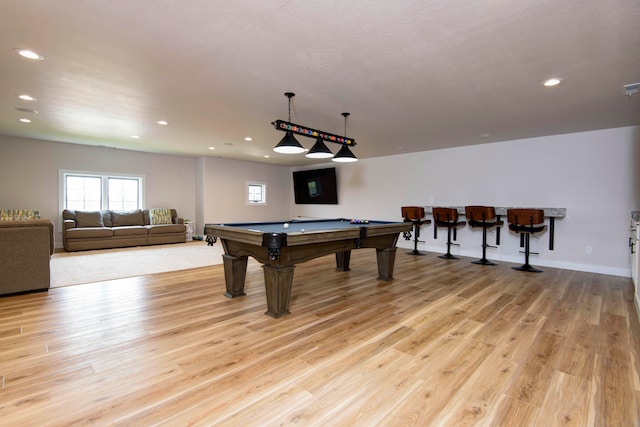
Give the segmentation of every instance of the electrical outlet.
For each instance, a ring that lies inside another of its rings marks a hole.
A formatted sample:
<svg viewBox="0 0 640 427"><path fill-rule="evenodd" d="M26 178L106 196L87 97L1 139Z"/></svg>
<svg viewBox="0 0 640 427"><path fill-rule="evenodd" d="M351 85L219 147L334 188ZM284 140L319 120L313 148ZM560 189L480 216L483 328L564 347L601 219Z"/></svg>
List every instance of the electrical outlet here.
<svg viewBox="0 0 640 427"><path fill-rule="evenodd" d="M592 255L592 248L591 246L587 246L585 249L586 254L588 255Z"/></svg>

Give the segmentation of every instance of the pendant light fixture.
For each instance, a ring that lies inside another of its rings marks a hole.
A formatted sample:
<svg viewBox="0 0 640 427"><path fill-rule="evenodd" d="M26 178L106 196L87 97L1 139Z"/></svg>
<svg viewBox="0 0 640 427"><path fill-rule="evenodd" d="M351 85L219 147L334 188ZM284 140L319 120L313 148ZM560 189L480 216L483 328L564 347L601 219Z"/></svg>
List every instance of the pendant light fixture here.
<svg viewBox="0 0 640 427"><path fill-rule="evenodd" d="M296 124L291 122L291 98L296 95L292 92L286 92L284 95L288 98L289 112L288 117L288 121L276 120L272 123L276 130L285 132L285 135L279 143L275 146L273 150L278 153L289 154L296 154L306 151L302 145L295 139L294 134L312 138L316 138L316 142L306 155L306 157L315 159L332 158L333 161L342 162L353 162L358 160L349 148L356 145L355 140L346 136L347 130L347 118L351 113L341 113L345 119L344 137L342 136ZM342 146L338 153L334 156L330 149L326 146L325 142L330 142L338 144Z"/></svg>
<svg viewBox="0 0 640 427"><path fill-rule="evenodd" d="M286 154L296 154L301 153L305 151L304 147L297 141L291 131L286 131L285 135L273 150L276 152ZM284 94L288 99L288 119L291 123L291 98L296 94L292 92L287 92Z"/></svg>
<svg viewBox="0 0 640 427"><path fill-rule="evenodd" d="M346 144L338 151L338 153L333 157L332 161L339 162L354 162L358 160L355 155L354 155ZM345 112L341 114L344 116L345 124L344 135L346 139L347 131L347 118L351 113Z"/></svg>

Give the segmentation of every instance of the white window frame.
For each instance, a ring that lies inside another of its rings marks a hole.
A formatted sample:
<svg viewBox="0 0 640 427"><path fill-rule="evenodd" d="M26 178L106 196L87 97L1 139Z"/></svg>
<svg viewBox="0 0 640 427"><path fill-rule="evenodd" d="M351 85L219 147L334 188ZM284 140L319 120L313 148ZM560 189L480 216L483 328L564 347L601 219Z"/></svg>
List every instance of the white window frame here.
<svg viewBox="0 0 640 427"><path fill-rule="evenodd" d="M66 204L67 195L66 192L66 177L70 175L101 178L102 184L102 191L101 210L108 210L108 178L122 178L138 180L139 201L139 205L138 209L145 209L146 202L145 191L145 175L120 173L70 170L59 170L59 201L60 211L67 209Z"/></svg>
<svg viewBox="0 0 640 427"><path fill-rule="evenodd" d="M267 183L263 182L251 181L246 181L246 189L245 193L246 197L246 206L267 206ZM250 191L253 186L260 186L262 189L262 201L250 201Z"/></svg>

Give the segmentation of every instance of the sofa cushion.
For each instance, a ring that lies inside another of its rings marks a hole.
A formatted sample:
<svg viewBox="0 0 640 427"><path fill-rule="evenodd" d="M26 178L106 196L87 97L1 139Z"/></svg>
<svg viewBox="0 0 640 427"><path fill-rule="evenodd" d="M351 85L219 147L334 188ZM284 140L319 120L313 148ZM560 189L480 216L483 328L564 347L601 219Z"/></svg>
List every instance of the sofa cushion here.
<svg viewBox="0 0 640 427"><path fill-rule="evenodd" d="M76 211L75 214L76 227L80 228L95 227L104 227L104 223L102 217L101 211Z"/></svg>
<svg viewBox="0 0 640 427"><path fill-rule="evenodd" d="M152 225L146 226L150 235L152 234L157 235L157 234L176 233L186 233L186 226L183 224L160 224L158 225Z"/></svg>
<svg viewBox="0 0 640 427"><path fill-rule="evenodd" d="M66 230L67 239L92 238L96 238L113 237L113 231L111 228L101 227L91 227L87 228L73 228Z"/></svg>
<svg viewBox="0 0 640 427"><path fill-rule="evenodd" d="M113 227L126 226L144 226L144 221L143 214L141 210L134 210L130 211L110 211L111 215L111 221Z"/></svg>
<svg viewBox="0 0 640 427"><path fill-rule="evenodd" d="M149 210L150 225L167 224L172 224L172 220L171 209L167 208L154 208Z"/></svg>
<svg viewBox="0 0 640 427"><path fill-rule="evenodd" d="M118 227L113 228L113 236L121 236L142 235L147 235L148 231L146 227L142 226L124 226Z"/></svg>
<svg viewBox="0 0 640 427"><path fill-rule="evenodd" d="M104 211L101 211L104 224L105 227L112 227L113 225L111 219L111 211L107 210L102 210Z"/></svg>

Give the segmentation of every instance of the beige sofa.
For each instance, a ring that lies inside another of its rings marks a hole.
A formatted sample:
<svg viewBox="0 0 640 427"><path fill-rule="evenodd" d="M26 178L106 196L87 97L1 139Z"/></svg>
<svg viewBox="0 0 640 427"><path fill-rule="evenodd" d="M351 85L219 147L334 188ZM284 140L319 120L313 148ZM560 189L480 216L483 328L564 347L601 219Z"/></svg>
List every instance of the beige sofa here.
<svg viewBox="0 0 640 427"><path fill-rule="evenodd" d="M84 211L64 210L62 214L63 218L63 246L66 251L73 251L148 245L186 242L186 227L182 218L177 217L176 209L148 209L144 210L118 211L113 210L93 211ZM164 223L158 223L153 219L160 216L155 214L159 211L166 211Z"/></svg>
<svg viewBox="0 0 640 427"><path fill-rule="evenodd" d="M54 227L52 221L47 219L26 219L28 220L0 221L0 295L10 294L31 291L48 290L50 286L50 259L54 249Z"/></svg>

